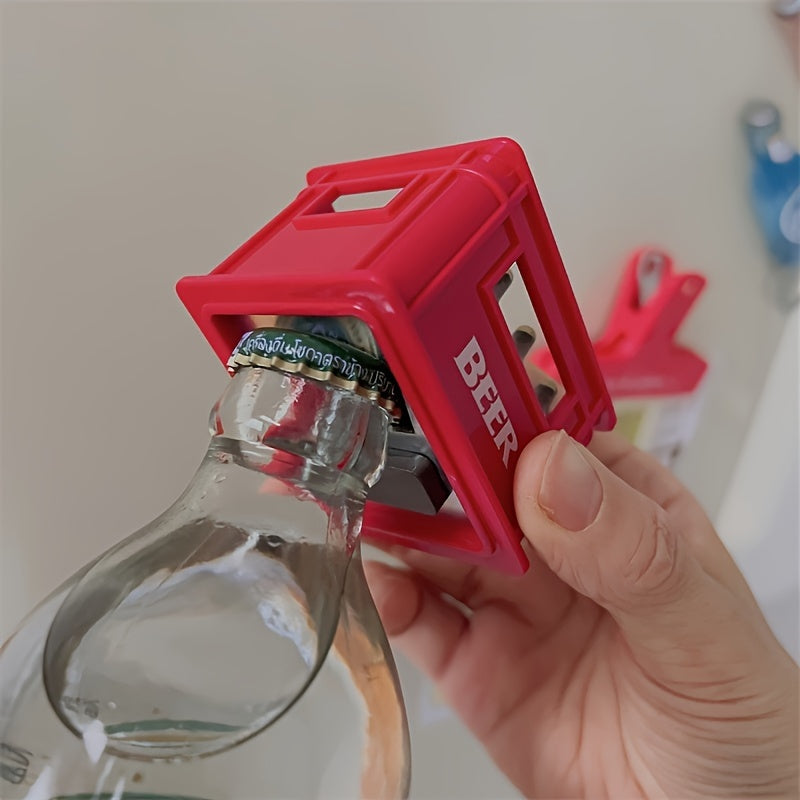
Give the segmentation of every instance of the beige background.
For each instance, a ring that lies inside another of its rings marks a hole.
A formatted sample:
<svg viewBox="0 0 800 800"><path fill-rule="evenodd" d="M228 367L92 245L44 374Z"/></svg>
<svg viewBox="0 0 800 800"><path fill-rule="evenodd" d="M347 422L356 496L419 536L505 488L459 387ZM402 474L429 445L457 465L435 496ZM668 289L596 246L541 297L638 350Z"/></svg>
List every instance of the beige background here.
<svg viewBox="0 0 800 800"><path fill-rule="evenodd" d="M797 79L766 3L246 3L74 3L2 5L2 573L0 631L4 636L35 601L92 556L155 516L177 496L205 448L207 412L227 378L178 302L171 287L181 275L207 272L294 196L309 166L502 134L517 138L526 150L590 329L600 329L625 255L643 242L667 247L682 266L706 272L710 286L685 331L685 339L706 354L714 365L701 430L676 467L713 516L742 519L726 496L735 471L740 507L760 508L739 458L785 322L765 288L766 259L747 205L745 151L737 125L738 108L753 95L768 95L782 106L791 138L797 140ZM414 732L416 797L506 797L512 791L436 701L429 687L403 667ZM796 495L789 488L787 512L754 535L737 534L741 561L758 552L757 591L785 587L775 625L796 628ZM773 426L772 450L756 453L762 477L796 457L796 438ZM796 411L796 345L790 340L784 370L793 370L777 403L789 423Z"/></svg>

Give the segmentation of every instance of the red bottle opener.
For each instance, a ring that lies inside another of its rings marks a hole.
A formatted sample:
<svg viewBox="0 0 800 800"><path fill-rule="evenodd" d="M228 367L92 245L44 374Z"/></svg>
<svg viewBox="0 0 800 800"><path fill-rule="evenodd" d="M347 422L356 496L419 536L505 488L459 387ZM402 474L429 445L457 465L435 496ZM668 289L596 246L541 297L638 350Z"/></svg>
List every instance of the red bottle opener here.
<svg viewBox="0 0 800 800"><path fill-rule="evenodd" d="M706 285L706 278L698 273L676 273L673 268L673 260L666 252L653 248L641 248L632 254L624 270L605 331L593 345L611 397L629 397L679 395L695 391L707 369L707 362L691 350L677 343L674 336ZM558 375L558 368L550 353L538 349L530 359L549 374Z"/></svg>
<svg viewBox="0 0 800 800"><path fill-rule="evenodd" d="M365 535L513 573L523 572L527 564L513 510L513 472L522 447L538 433L560 427L582 442L588 441L594 428L607 429L614 425L614 410L523 152L514 141L500 138L419 152L315 168L296 199L207 276L182 278L176 290L223 364L239 340L261 316L356 317L368 326L400 386L414 429L399 432L390 446L389 483L403 475L418 476L420 463L433 464L443 490L428 514L419 512L399 481L392 491L370 495L365 516ZM498 302L498 285L516 263L566 391L551 411L540 404ZM382 207L340 211L333 206L341 196L395 189L396 195ZM458 502L442 502L452 486Z"/></svg>

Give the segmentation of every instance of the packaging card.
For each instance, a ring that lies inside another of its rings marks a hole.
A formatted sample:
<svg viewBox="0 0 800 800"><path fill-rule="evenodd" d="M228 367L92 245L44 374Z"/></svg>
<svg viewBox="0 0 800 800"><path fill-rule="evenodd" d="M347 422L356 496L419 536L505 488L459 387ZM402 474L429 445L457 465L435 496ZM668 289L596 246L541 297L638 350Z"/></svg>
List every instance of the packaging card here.
<svg viewBox="0 0 800 800"><path fill-rule="evenodd" d="M698 427L704 403L705 380L691 393L653 397L613 398L618 421L615 429L641 449L651 454L667 466L671 466L684 447L691 441Z"/></svg>

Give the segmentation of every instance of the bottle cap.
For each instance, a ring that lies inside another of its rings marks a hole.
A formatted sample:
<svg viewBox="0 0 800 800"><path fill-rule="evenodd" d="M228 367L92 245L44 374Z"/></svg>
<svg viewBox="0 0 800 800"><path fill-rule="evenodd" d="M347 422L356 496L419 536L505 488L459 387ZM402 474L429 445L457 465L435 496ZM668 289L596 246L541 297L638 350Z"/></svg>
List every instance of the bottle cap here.
<svg viewBox="0 0 800 800"><path fill-rule="evenodd" d="M775 14L782 17L791 17L800 14L800 0L773 0L773 9Z"/></svg>
<svg viewBox="0 0 800 800"><path fill-rule="evenodd" d="M781 129L782 122L780 111L776 105L769 100L761 99L754 99L747 102L740 112L740 120L743 127L745 137L753 155L758 157L766 154L769 140L778 135Z"/></svg>
<svg viewBox="0 0 800 800"><path fill-rule="evenodd" d="M384 361L347 343L320 335L282 328L260 328L245 334L237 345L227 363L228 370L232 374L242 367L251 366L273 369L306 377L352 391L376 402L396 418L401 415L400 395L395 380Z"/></svg>
<svg viewBox="0 0 800 800"><path fill-rule="evenodd" d="M273 326L315 335L331 340L344 342L376 358L381 359L381 354L370 328L361 320L351 316L278 316Z"/></svg>

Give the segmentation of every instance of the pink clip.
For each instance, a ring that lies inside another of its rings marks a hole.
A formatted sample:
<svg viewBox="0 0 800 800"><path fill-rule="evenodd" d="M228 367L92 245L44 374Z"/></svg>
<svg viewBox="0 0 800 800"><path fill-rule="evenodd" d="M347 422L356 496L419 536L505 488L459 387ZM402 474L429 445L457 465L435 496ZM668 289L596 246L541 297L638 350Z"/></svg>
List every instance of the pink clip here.
<svg viewBox="0 0 800 800"><path fill-rule="evenodd" d="M706 285L705 277L697 273L674 273L672 257L662 251L652 248L643 248L634 252L625 268L605 331L593 345L611 397L658 396L688 393L696 388L707 369L707 362L692 351L676 343L674 337L684 319ZM553 376L558 374L548 351L538 350L532 356L535 363Z"/></svg>

